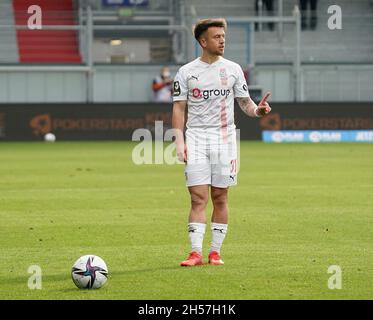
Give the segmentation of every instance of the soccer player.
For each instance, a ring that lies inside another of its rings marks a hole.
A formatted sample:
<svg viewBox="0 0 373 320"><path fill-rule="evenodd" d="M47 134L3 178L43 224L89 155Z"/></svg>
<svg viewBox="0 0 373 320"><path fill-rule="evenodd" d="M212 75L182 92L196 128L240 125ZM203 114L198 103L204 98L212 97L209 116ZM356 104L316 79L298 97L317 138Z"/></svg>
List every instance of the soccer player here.
<svg viewBox="0 0 373 320"><path fill-rule="evenodd" d="M205 209L208 202L210 190L213 207L211 222L212 240L208 261L213 265L220 265L224 264L219 253L228 228L228 188L237 184L237 171L236 136L234 120L234 98L236 98L241 109L250 117L260 117L269 113L271 109L266 100L271 93L267 93L257 106L251 99L241 67L237 64L224 58L226 22L224 19L206 19L198 22L194 29L194 35L202 49L202 55L179 69L174 81L173 106L172 124L175 131L175 140L178 159L186 163L185 170L186 182L191 198L191 206L189 216L188 231L192 249L187 259L181 262L181 266L193 266L203 264L202 253L202 247L206 226L206 218ZM184 143L184 124L186 107L187 109L186 138Z"/></svg>

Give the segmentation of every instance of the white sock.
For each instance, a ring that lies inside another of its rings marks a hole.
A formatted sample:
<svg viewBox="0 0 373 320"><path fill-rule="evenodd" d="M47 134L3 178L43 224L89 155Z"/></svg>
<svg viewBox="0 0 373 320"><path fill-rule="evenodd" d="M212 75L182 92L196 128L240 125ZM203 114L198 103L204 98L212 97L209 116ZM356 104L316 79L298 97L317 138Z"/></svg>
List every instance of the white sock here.
<svg viewBox="0 0 373 320"><path fill-rule="evenodd" d="M219 253L226 234L227 232L228 224L224 224L216 223L213 222L211 225L212 236L212 240L211 245L210 252L215 251L217 251Z"/></svg>
<svg viewBox="0 0 373 320"><path fill-rule="evenodd" d="M205 234L206 224L200 223L195 223L193 222L188 224L188 228L189 238L191 242L192 250L192 251L196 251L200 253L202 253L202 247L204 235Z"/></svg>

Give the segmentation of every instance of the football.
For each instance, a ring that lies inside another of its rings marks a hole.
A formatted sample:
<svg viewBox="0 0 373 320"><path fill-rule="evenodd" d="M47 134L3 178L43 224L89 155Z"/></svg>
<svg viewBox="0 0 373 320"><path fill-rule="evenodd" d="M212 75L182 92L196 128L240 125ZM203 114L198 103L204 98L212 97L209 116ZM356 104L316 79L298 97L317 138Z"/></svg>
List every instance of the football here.
<svg viewBox="0 0 373 320"><path fill-rule="evenodd" d="M52 133L47 133L46 135L45 133L44 140L47 142L55 142L56 140L56 136Z"/></svg>
<svg viewBox="0 0 373 320"><path fill-rule="evenodd" d="M77 260L73 265L71 273L72 279L76 286L81 289L97 289L103 286L106 282L108 278L108 269L106 264L103 259L95 255L84 255Z"/></svg>

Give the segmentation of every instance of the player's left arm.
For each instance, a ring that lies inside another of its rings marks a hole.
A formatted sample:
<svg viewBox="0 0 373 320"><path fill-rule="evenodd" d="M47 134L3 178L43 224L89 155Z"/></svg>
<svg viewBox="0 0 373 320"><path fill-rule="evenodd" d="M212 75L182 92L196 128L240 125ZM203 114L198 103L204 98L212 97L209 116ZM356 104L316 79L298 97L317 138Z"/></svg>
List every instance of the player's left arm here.
<svg viewBox="0 0 373 320"><path fill-rule="evenodd" d="M271 112L271 108L267 101L267 100L271 93L267 92L266 94L261 100L257 106L254 101L249 97L238 97L236 98L238 103L240 107L243 111L246 114L251 117L261 117Z"/></svg>

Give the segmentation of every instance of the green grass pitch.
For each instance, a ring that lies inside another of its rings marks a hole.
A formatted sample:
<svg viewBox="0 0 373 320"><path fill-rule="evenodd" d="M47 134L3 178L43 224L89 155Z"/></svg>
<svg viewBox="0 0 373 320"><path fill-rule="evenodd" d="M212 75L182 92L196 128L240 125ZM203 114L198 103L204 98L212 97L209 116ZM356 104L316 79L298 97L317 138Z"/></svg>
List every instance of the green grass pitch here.
<svg viewBox="0 0 373 320"><path fill-rule="evenodd" d="M230 213L229 230L221 252L226 265L183 268L178 265L187 255L190 249L186 225L190 199L184 186L183 165L147 165L137 166L132 163L131 154L134 144L130 142L58 142L54 144L40 143L0 143L0 299L373 299L373 148L371 144L269 144L249 142L241 142L241 167L238 179L239 185L230 190ZM71 265L83 254L95 254L101 256L108 264L110 275L107 285L98 290L78 290L70 278ZM29 265L39 265L42 270L42 290L30 290L27 285L30 276L27 272ZM342 289L328 289L328 267L332 265L339 265L342 271ZM204 258L206 259L210 242L209 227L204 242Z"/></svg>

